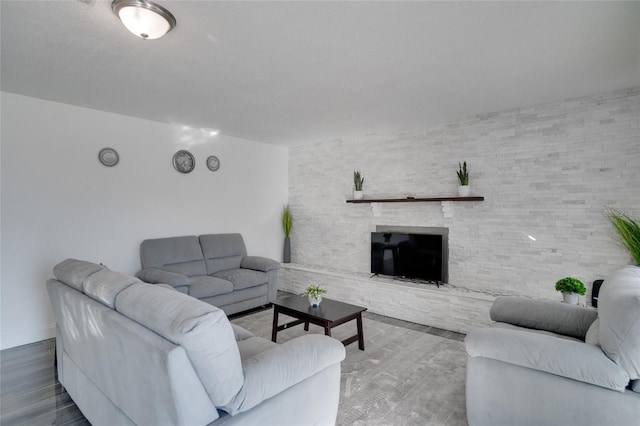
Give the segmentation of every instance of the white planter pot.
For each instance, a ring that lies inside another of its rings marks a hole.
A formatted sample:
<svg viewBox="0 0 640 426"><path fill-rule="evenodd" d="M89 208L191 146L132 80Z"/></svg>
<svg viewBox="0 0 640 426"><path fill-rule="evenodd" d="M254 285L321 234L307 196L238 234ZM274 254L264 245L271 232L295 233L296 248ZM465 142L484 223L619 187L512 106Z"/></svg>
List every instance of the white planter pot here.
<svg viewBox="0 0 640 426"><path fill-rule="evenodd" d="M466 197L470 195L470 186L466 185L462 185L458 186L458 195L461 197Z"/></svg>
<svg viewBox="0 0 640 426"><path fill-rule="evenodd" d="M353 198L357 200L362 199L363 197L363 191L360 191L354 190L353 194Z"/></svg>
<svg viewBox="0 0 640 426"><path fill-rule="evenodd" d="M579 296L577 293L562 293L563 297L563 302L572 305L576 305L578 304Z"/></svg>
<svg viewBox="0 0 640 426"><path fill-rule="evenodd" d="M314 307L319 306L322 300L322 296L320 295L316 298L311 297L313 296L308 296L308 299L311 306Z"/></svg>

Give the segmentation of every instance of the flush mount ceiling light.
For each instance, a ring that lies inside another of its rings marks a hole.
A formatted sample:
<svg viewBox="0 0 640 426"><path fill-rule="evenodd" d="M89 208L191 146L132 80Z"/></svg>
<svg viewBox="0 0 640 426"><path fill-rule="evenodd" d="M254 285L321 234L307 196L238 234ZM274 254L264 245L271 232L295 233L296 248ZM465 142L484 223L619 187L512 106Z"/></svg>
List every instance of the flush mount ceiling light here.
<svg viewBox="0 0 640 426"><path fill-rule="evenodd" d="M157 4L143 0L114 0L112 4L112 9L120 19L123 24L130 32L143 39L158 39L168 32L176 26L176 19L168 10Z"/></svg>

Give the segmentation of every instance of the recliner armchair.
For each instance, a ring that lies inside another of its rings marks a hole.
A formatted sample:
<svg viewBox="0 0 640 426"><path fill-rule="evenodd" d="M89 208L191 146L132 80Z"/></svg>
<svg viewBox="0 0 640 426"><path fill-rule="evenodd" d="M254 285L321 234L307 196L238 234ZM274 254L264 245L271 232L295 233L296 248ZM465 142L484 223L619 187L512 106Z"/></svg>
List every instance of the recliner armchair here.
<svg viewBox="0 0 640 426"><path fill-rule="evenodd" d="M196 236L184 236L144 240L141 244L140 253L142 270L135 275L144 282L155 284L162 283L170 285L179 291L220 308L228 315L275 302L277 295L277 280L280 263L274 260L257 256L248 256L245 244L241 234L215 234Z"/></svg>
<svg viewBox="0 0 640 426"><path fill-rule="evenodd" d="M640 425L640 267L626 267L617 271L605 280L601 288L598 310L568 305L563 303L512 297L499 297L493 304L489 315L494 322L491 327L474 330L466 336L465 343L468 356L466 391L467 417L470 425Z"/></svg>

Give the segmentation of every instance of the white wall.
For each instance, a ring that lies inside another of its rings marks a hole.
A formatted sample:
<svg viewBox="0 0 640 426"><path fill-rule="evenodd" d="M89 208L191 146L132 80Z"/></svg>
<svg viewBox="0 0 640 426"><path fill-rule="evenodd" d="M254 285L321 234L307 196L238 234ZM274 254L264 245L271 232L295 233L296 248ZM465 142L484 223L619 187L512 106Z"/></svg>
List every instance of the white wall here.
<svg viewBox="0 0 640 426"><path fill-rule="evenodd" d="M69 257L103 263L115 270L133 274L139 269L139 243L146 238L207 233L242 232L249 252L281 260L282 238L280 211L288 199L287 149L221 135L213 138L203 138L196 132L175 126L40 100L2 92L1 249L1 347L6 348L52 337L54 322L44 284L55 264ZM190 174L180 174L173 169L171 158L178 149L189 149L196 157L196 169ZM111 168L102 166L96 157L102 147L113 147L120 155L120 164ZM204 161L210 155L217 155L222 164L216 173L208 170Z"/></svg>
<svg viewBox="0 0 640 426"><path fill-rule="evenodd" d="M294 219L292 238L292 262L320 270L334 270L361 277L370 271L370 233L377 225L408 226L443 226L449 228L449 277L453 285L490 294L516 294L559 299L553 283L564 276L576 276L590 288L593 280L603 277L619 266L631 263L631 257L614 238L605 214L605 206L616 207L640 216L640 88L625 90L478 116L456 122L431 125L421 129L366 135L356 138L299 146L290 149L289 176L290 205ZM486 196L483 202L452 203L453 218L444 217L440 203L404 203L380 204L381 214L376 218L367 204L346 204L344 199L351 198L354 170L360 170L365 177L364 192L370 198L437 196L456 195L458 162L465 160L469 163L472 194ZM349 290L355 295L363 291L355 279Z"/></svg>

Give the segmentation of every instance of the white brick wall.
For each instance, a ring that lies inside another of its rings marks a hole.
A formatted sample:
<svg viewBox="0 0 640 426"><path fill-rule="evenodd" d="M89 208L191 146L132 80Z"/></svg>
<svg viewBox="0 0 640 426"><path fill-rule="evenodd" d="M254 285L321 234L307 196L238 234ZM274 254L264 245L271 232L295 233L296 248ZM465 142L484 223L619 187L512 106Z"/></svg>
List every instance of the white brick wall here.
<svg viewBox="0 0 640 426"><path fill-rule="evenodd" d="M478 116L457 122L430 126L420 130L367 135L358 139L330 141L291 148L289 162L290 204L294 218L292 237L292 261L318 271L335 271L354 279L341 278L342 291L355 301L364 296L371 284L361 277L370 270L369 238L376 225L440 226L449 227L449 275L451 284L479 293L528 295L534 297L560 299L553 287L556 280L565 276L576 276L590 288L592 280L604 277L619 266L631 263L631 257L616 241L605 215L605 205L640 215L640 87L610 93ZM365 177L365 197L391 197L456 195L458 160L469 164L472 195L485 195L485 202L452 203L453 218L444 218L441 203L405 203L381 204L381 216L374 216L369 204L346 204L345 199L351 198L353 170L360 170ZM296 280L313 280L313 273L293 269L283 273L283 286L294 288ZM379 291L386 298L395 291L407 293L407 303L421 298L401 287ZM447 323L434 317L420 322L432 325ZM472 322L478 313L469 313L467 319ZM421 310L417 302L410 309Z"/></svg>

